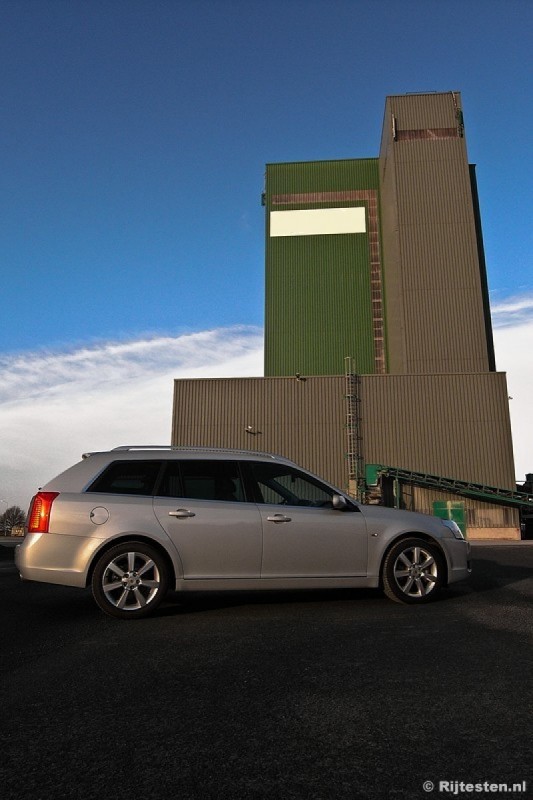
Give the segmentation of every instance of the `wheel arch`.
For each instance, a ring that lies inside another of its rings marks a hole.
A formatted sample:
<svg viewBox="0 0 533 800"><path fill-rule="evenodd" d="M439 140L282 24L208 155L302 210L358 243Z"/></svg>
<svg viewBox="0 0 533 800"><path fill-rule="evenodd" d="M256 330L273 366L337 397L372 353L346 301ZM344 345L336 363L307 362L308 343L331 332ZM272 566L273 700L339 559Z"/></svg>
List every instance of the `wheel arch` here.
<svg viewBox="0 0 533 800"><path fill-rule="evenodd" d="M449 566L447 557L445 551L440 544L438 540L425 532L415 531L408 531L400 534L395 537L389 542L382 555L379 567L379 588L383 590L383 568L388 554L396 545L405 540L416 538L421 539L434 546L439 552L444 568L444 572L442 584L445 588L448 584L448 576Z"/></svg>
<svg viewBox="0 0 533 800"><path fill-rule="evenodd" d="M157 550L164 560L168 570L169 584L170 588L175 588L176 582L176 571L171 557L167 550L161 543L145 534L131 532L106 541L93 555L87 573L85 586L90 587L95 567L101 556L106 552L110 550L117 545L128 542L142 542Z"/></svg>

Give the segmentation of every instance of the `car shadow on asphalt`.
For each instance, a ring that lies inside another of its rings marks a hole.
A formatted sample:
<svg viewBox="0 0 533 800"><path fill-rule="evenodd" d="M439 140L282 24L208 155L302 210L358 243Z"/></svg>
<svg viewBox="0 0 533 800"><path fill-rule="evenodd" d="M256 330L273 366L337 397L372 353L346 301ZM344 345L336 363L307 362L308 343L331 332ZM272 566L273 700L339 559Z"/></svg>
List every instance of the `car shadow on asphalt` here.
<svg viewBox="0 0 533 800"><path fill-rule="evenodd" d="M521 565L515 563L505 564L486 558L474 558L472 564L472 574L468 582L474 592L484 592L511 585L520 581L533 577L533 566Z"/></svg>
<svg viewBox="0 0 533 800"><path fill-rule="evenodd" d="M170 616L182 614L186 615L249 606L285 606L293 604L319 605L325 602L341 603L366 602L388 602L380 589L349 589L283 590L274 590L198 592L182 593L173 591L168 593L165 603L155 612L155 616Z"/></svg>
<svg viewBox="0 0 533 800"><path fill-rule="evenodd" d="M254 605L260 605L321 604L325 602L340 603L370 603L378 605L383 604L391 608L413 609L411 604L391 603L384 595L381 589L341 589L249 591L194 593L169 592L167 599L155 616L169 616L186 615ZM430 603L418 607L426 607L459 601L467 596L502 589L533 577L533 566L521 565L517 563L501 563L488 558L474 557L472 565L472 574L468 579L453 584L445 589ZM512 562L516 562L520 556L513 552Z"/></svg>
<svg viewBox="0 0 533 800"><path fill-rule="evenodd" d="M379 606L413 608L409 604L402 606L396 603L391 604L380 589L359 589L341 588L343 589L281 590L181 593L171 590L161 607L154 612L153 617L186 616L249 606L258 606L319 605L325 602L341 605L351 603ZM474 556L472 560L472 573L469 579L453 584L437 596L428 606L459 602L466 597L505 588L533 577L533 565L523 564L524 556L520 554L521 548L508 549L503 563L487 557ZM27 588L19 602L25 605L35 604L34 613L53 614L57 622L64 617L71 618L73 611L78 618L88 618L101 613L95 606L89 589L82 591L58 585L53 593L35 603L34 592L40 585L29 582L23 585ZM13 548L0 548L0 576L13 577L17 570L13 562Z"/></svg>

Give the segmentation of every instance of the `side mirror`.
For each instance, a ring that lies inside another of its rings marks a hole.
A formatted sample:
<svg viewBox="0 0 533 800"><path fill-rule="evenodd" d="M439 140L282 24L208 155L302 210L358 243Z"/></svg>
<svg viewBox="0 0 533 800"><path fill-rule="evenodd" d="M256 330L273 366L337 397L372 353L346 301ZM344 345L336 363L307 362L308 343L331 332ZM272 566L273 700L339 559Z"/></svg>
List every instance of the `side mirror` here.
<svg viewBox="0 0 533 800"><path fill-rule="evenodd" d="M344 511L348 509L348 502L344 496L338 494L334 494L332 498L332 505L335 510Z"/></svg>

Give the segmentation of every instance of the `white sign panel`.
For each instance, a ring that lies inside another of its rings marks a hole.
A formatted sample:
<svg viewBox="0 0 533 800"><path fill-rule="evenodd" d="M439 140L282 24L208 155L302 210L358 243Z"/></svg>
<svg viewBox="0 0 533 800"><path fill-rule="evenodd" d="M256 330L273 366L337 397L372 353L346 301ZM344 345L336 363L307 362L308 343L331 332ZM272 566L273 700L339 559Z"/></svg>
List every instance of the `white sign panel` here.
<svg viewBox="0 0 533 800"><path fill-rule="evenodd" d="M303 210L274 211L270 212L270 237L307 236L316 235L366 233L366 226L365 207L358 207L313 209Z"/></svg>

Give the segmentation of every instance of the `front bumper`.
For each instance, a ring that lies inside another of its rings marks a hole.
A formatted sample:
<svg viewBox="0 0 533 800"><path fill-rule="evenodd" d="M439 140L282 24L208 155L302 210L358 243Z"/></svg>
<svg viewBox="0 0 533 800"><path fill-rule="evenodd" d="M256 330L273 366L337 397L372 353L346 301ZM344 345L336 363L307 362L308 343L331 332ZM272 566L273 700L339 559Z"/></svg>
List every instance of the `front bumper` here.
<svg viewBox="0 0 533 800"><path fill-rule="evenodd" d="M448 584L467 579L471 573L471 546L469 541L465 540L446 538L446 547L448 555Z"/></svg>

